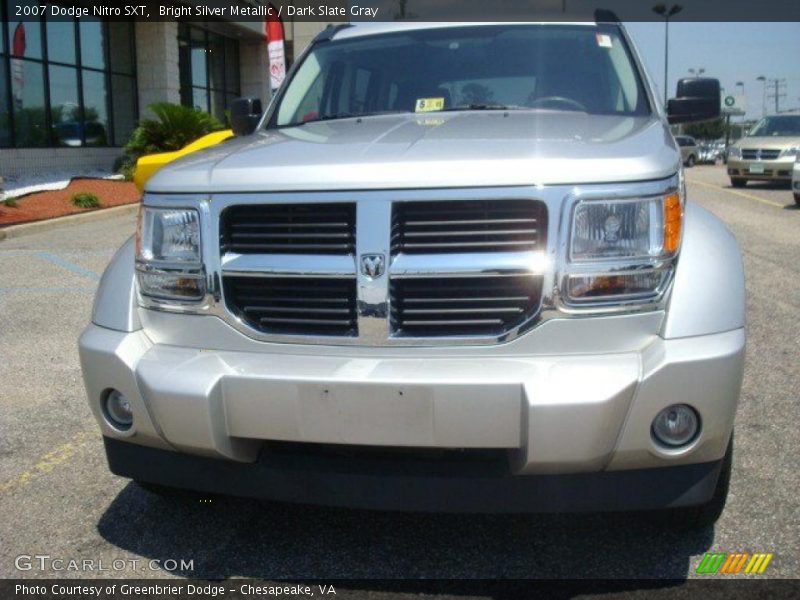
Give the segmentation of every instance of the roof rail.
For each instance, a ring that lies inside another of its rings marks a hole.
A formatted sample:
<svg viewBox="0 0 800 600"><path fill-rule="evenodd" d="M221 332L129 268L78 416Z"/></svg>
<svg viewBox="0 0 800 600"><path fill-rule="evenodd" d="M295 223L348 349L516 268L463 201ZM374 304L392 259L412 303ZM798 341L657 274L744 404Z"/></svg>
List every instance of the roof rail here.
<svg viewBox="0 0 800 600"><path fill-rule="evenodd" d="M354 26L349 23L340 23L342 24L334 25L330 24L313 39L311 43L315 43L324 41L328 41L334 37L337 33L343 29L348 28Z"/></svg>
<svg viewBox="0 0 800 600"><path fill-rule="evenodd" d="M594 15L595 22L600 23L619 23L620 21L617 15L613 11L606 9L599 8L595 10Z"/></svg>

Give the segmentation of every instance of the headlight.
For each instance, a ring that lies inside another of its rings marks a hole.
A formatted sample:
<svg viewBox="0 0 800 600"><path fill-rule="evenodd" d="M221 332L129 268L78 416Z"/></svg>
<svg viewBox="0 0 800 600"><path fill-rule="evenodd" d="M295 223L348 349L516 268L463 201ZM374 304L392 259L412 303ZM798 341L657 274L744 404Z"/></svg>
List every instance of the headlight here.
<svg viewBox="0 0 800 600"><path fill-rule="evenodd" d="M193 209L178 209L156 208L144 206L140 212L137 230L136 249L136 262L137 278L140 294L154 299L193 302L201 301L205 294L205 280L201 257L200 220L198 212Z"/></svg>
<svg viewBox="0 0 800 600"><path fill-rule="evenodd" d="M675 192L659 196L625 199L590 199L578 201L573 210L569 248L569 266L563 289L568 302L577 303L597 302L608 303L655 298L660 295L669 276L680 245L683 220L683 202L680 194Z"/></svg>
<svg viewBox="0 0 800 600"><path fill-rule="evenodd" d="M741 149L738 147L733 146L728 149L728 158L739 159L742 157Z"/></svg>
<svg viewBox="0 0 800 600"><path fill-rule="evenodd" d="M782 150L779 156L780 158L787 157L796 157L800 152L800 147L796 146Z"/></svg>
<svg viewBox="0 0 800 600"><path fill-rule="evenodd" d="M137 245L139 258L146 261L159 261L200 262L200 241L199 214L193 209L163 209L144 207L141 213L140 234Z"/></svg>

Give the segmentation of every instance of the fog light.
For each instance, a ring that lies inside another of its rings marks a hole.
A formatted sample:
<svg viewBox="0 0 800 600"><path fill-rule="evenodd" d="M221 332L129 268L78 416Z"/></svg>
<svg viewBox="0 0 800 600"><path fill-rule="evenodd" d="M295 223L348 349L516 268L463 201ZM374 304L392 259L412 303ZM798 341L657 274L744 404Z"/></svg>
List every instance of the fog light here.
<svg viewBox="0 0 800 600"><path fill-rule="evenodd" d="M131 427L133 419L132 409L129 401L126 396L117 390L111 390L107 395L104 404L106 416L113 426L121 430L127 430Z"/></svg>
<svg viewBox="0 0 800 600"><path fill-rule="evenodd" d="M694 440L699 430L699 417L696 411L688 405L676 404L668 407L660 412L653 421L652 432L657 441L667 446L674 447L683 446Z"/></svg>

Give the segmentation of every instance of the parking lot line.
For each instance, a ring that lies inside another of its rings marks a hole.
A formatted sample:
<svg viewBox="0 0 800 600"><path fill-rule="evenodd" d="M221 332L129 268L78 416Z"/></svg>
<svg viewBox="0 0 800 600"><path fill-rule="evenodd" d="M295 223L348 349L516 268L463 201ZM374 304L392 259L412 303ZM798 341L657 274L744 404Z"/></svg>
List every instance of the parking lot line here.
<svg viewBox="0 0 800 600"><path fill-rule="evenodd" d="M57 255L50 252L38 252L34 254L56 265L69 270L76 274L89 278L95 281L99 281L101 277L97 273L66 260Z"/></svg>
<svg viewBox="0 0 800 600"><path fill-rule="evenodd" d="M4 287L6 288L0 287L0 294L7 293L46 293L50 294L75 293L92 293L96 291L96 288L90 287Z"/></svg>
<svg viewBox="0 0 800 600"><path fill-rule="evenodd" d="M92 438L94 428L81 431L71 437L69 441L40 456L36 464L13 478L0 484L0 496L16 488L24 487L37 477L51 472L57 467L65 463L75 456Z"/></svg>
<svg viewBox="0 0 800 600"><path fill-rule="evenodd" d="M732 190L722 186L699 181L693 179L687 178L687 183L695 184L706 187L721 190L725 192L751 200L782 209L784 208L784 205L764 199L754 195L743 192Z"/></svg>

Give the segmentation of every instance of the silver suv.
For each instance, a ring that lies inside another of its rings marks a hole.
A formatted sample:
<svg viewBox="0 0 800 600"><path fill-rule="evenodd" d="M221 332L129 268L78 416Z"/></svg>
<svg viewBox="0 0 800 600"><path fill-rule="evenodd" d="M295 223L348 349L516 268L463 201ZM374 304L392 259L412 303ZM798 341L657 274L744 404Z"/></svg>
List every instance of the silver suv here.
<svg viewBox="0 0 800 600"><path fill-rule="evenodd" d="M712 523L723 508L731 466L732 429L741 383L745 343L743 271L737 243L719 220L686 200L681 155L667 124L715 117L719 109L719 82L705 79L683 80L666 111L659 103L632 44L620 24L383 24L329 28L312 43L262 116L255 100L239 100L231 110L235 140L181 159L159 171L147 184L136 236L119 249L100 283L92 320L79 342L89 403L101 427L111 471L152 486L167 486L293 501L388 509L470 511L556 511L674 509L694 524Z"/></svg>
<svg viewBox="0 0 800 600"><path fill-rule="evenodd" d="M694 138L689 136L676 136L675 138L680 149L684 165L688 167L693 167L697 163L699 150L696 142Z"/></svg>

